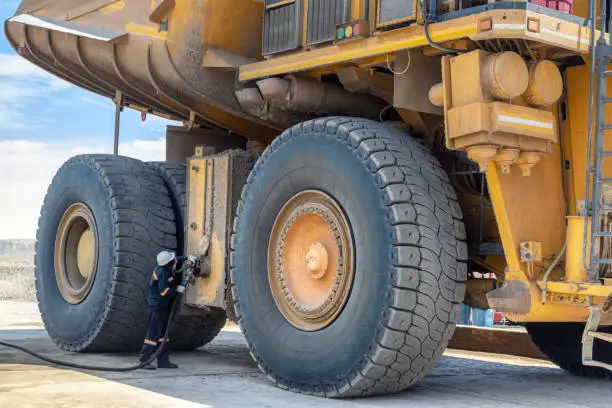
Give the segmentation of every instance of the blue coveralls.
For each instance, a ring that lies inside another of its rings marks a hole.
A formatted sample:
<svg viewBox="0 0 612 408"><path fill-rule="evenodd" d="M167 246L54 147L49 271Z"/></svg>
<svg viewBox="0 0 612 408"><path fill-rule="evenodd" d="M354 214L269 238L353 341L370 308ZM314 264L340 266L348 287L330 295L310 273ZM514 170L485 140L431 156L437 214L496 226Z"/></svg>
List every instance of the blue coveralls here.
<svg viewBox="0 0 612 408"><path fill-rule="evenodd" d="M152 274L149 287L148 304L148 314L147 333L140 354L140 361L143 362L148 360L162 343L168 341L165 331L173 301L176 295L177 287L181 279L181 273L176 271L180 269L182 263L188 258L179 256L177 260L176 266L170 265L156 267ZM158 365L166 365L169 361L169 350L167 345L164 350L157 358Z"/></svg>

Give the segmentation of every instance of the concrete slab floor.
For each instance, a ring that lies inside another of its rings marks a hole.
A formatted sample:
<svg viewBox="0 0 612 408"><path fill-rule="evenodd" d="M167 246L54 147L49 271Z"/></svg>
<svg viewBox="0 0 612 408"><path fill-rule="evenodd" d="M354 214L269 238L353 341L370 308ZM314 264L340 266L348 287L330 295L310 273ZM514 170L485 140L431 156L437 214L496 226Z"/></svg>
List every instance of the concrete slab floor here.
<svg viewBox="0 0 612 408"><path fill-rule="evenodd" d="M609 407L612 400L612 384L608 381L590 380L573 377L545 361L489 354L449 350L424 379L408 391L396 395L348 400L330 400L291 393L274 387L258 370L249 355L241 333L234 328L228 327L210 344L195 352L177 353L172 357L181 367L177 370L140 371L124 373L90 372L56 368L17 351L0 347L0 407L35 408L66 407L264 407L396 407L417 406L421 408L526 407L534 408L593 407ZM35 304L0 302L0 339L10 341L60 359L89 364L120 366L133 364L137 357L133 354L75 354L63 352L53 345L40 325L40 320Z"/></svg>

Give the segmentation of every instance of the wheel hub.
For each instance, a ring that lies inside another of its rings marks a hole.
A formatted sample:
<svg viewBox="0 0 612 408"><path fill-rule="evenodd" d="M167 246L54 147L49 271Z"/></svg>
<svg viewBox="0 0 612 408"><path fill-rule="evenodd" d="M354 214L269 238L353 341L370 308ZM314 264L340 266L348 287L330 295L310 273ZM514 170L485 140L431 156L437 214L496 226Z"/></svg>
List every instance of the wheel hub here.
<svg viewBox="0 0 612 408"><path fill-rule="evenodd" d="M327 271L328 263L328 256L327 251L323 245L323 244L317 241L311 246L306 255L306 262L307 268L310 273L311 278L316 279L320 279L324 277Z"/></svg>
<svg viewBox="0 0 612 408"><path fill-rule="evenodd" d="M94 218L89 208L85 204L77 203L69 207L63 215L59 225L55 240L54 261L56 281L61 294L68 303L77 304L83 301L87 296L93 283L97 267L98 247L98 237Z"/></svg>
<svg viewBox="0 0 612 408"><path fill-rule="evenodd" d="M309 190L297 194L288 201L279 213L272 230L268 253L268 275L271 290L279 310L290 323L300 329L310 331L322 329L335 320L347 300L353 280L353 247L350 228L347 220L338 204L328 195L318 191Z"/></svg>

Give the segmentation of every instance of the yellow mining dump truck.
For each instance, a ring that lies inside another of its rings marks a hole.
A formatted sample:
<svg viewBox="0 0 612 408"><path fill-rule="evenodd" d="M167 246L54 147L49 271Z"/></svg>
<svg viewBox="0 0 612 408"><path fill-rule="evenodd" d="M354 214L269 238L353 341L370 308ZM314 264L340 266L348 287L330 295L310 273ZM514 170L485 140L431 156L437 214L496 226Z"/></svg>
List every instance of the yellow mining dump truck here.
<svg viewBox="0 0 612 408"><path fill-rule="evenodd" d="M181 349L194 349L212 340L228 318L239 323L255 361L273 382L284 389L327 396L355 396L396 392L411 386L425 375L452 339L462 301L479 308L493 307L524 326L540 349L565 370L577 375L612 378L612 172L608 88L612 47L608 41L606 1L544 1L538 4L517 1L445 0L25 0L5 26L6 36L19 55L73 84L113 99L119 112L125 107L184 122L184 127L168 128L166 163L146 163L115 155L85 155L70 159L58 172L48 190L39 222L36 256L37 291L44 322L53 341L70 351L115 351L139 348L143 338L146 308L146 289L157 251L165 248L199 256L210 266L210 275L190 283L172 345ZM497 279L477 278L492 271Z"/></svg>

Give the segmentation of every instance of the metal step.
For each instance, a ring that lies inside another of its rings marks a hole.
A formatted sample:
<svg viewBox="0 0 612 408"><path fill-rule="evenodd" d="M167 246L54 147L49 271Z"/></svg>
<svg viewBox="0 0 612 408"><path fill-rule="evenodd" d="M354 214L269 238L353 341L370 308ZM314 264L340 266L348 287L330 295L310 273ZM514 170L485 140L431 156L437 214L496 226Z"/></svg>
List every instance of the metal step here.
<svg viewBox="0 0 612 408"><path fill-rule="evenodd" d="M612 342L612 334L597 332L602 313L599 306L591 306L590 309L589 317L585 326L582 339L582 361L583 365L603 368L612 371L612 365L598 360L594 360L593 355L593 351L594 341L596 338L607 342Z"/></svg>
<svg viewBox="0 0 612 408"><path fill-rule="evenodd" d="M598 237L612 237L612 232L596 231L593 234L593 236Z"/></svg>
<svg viewBox="0 0 612 408"><path fill-rule="evenodd" d="M606 264L612 264L612 259L600 258L595 258L593 259L592 259L591 263Z"/></svg>
<svg viewBox="0 0 612 408"><path fill-rule="evenodd" d="M588 335L601 340L612 343L612 334L608 333L598 332L594 332L592 331L588 333Z"/></svg>

